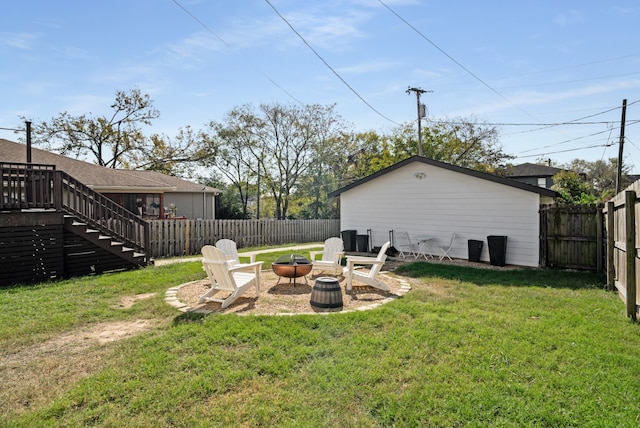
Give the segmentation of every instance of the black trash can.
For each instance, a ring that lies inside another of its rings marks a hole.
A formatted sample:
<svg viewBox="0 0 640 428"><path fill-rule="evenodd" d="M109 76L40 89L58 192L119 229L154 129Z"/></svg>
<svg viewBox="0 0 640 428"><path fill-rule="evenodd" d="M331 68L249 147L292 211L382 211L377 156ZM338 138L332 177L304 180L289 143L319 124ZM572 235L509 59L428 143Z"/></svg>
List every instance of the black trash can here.
<svg viewBox="0 0 640 428"><path fill-rule="evenodd" d="M489 236L487 237L490 259L490 264L497 266L505 266L506 262L506 258L507 236L497 236Z"/></svg>
<svg viewBox="0 0 640 428"><path fill-rule="evenodd" d="M368 252L369 250L368 246L369 244L368 239L368 235L356 235L357 249L358 252Z"/></svg>
<svg viewBox="0 0 640 428"><path fill-rule="evenodd" d="M477 240L468 240L468 260L471 262L478 262L480 261L483 244L483 241Z"/></svg>
<svg viewBox="0 0 640 428"><path fill-rule="evenodd" d="M341 235L343 242L345 251L356 251L356 238L357 230L343 230L345 231L341 231Z"/></svg>

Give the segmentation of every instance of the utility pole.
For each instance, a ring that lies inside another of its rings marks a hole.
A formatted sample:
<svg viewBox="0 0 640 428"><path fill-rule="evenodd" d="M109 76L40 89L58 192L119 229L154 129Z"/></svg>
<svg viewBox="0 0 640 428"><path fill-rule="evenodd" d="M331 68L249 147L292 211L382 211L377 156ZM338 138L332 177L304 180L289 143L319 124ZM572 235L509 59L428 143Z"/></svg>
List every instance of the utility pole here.
<svg viewBox="0 0 640 428"><path fill-rule="evenodd" d="M428 92L433 92L431 91L427 91L420 88L413 87L409 87L406 91L407 94L410 94L411 92L415 92L417 100L418 125L418 155L423 156L422 138L421 129L421 119L426 116L426 106L420 102L420 98L421 94Z"/></svg>
<svg viewBox="0 0 640 428"><path fill-rule="evenodd" d="M257 166L257 210L256 217L258 221L260 218L260 162L258 159Z"/></svg>
<svg viewBox="0 0 640 428"><path fill-rule="evenodd" d="M626 112L627 100L623 98L622 108L622 112L620 132L619 149L617 168L616 193L620 193L622 189L621 190L622 180L622 170L623 154L624 138L625 132Z"/></svg>
<svg viewBox="0 0 640 428"><path fill-rule="evenodd" d="M32 122L28 121L25 121L26 129L26 161L29 165L32 161L32 135L31 128Z"/></svg>

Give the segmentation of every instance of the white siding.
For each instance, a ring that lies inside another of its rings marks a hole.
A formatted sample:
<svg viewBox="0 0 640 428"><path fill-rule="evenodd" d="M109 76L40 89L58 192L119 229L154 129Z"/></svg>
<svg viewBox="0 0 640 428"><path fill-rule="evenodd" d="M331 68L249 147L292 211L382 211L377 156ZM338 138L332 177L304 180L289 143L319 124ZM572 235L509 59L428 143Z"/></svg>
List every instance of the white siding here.
<svg viewBox="0 0 640 428"><path fill-rule="evenodd" d="M451 257L466 259L468 255L467 240L471 239L484 241L481 260L489 261L487 235L507 235L506 264L538 267L539 257L539 211L540 198L538 194L418 162L414 162L362 184L341 194L341 230L357 230L359 234L364 234L371 228L373 240L372 246L378 246L388 240L389 230L409 232L410 236L427 235L434 237L435 246L444 246L448 244L451 234L455 232L458 236L450 253ZM427 175L420 179L421 173Z"/></svg>

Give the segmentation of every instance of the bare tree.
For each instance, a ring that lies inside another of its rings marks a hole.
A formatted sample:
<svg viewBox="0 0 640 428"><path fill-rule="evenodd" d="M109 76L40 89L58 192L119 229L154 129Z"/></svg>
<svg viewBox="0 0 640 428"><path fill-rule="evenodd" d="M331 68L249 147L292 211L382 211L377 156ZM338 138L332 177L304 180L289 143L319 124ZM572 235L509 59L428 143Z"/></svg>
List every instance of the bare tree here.
<svg viewBox="0 0 640 428"><path fill-rule="evenodd" d="M278 219L288 218L291 200L304 184L311 166L322 168L324 160L319 164L321 156L329 154L328 146L331 142L331 135L337 131L338 118L333 116L333 106L326 107L313 105L303 107L274 104L262 104L257 111L249 104L234 109L226 116L224 124L211 124L210 129L220 148L219 156L208 160L209 164L213 165L239 189L245 206L249 199L250 182L256 183L260 179L261 185L274 201L274 217Z"/></svg>
<svg viewBox="0 0 640 428"><path fill-rule="evenodd" d="M88 115L72 116L65 112L54 118L49 122L34 123L33 130L33 138L34 144L42 144L48 149L64 155L78 157L92 156L97 164L105 167L116 168L122 166L129 154L145 144L146 139L141 129L141 125L150 125L153 119L159 118L159 112L154 108L148 95L143 95L138 88L127 92L117 90L115 103L111 105L112 111L111 115L92 117Z"/></svg>
<svg viewBox="0 0 640 428"><path fill-rule="evenodd" d="M196 132L189 126L180 129L178 135L173 139L165 135L153 134L148 137L143 131L143 126L150 126L153 120L158 118L160 114L154 107L149 95L141 93L140 89L134 89L127 92L117 90L115 102L111 105L112 113L104 116L94 116L89 113L78 116L72 116L65 112L49 120L33 124L33 141L51 151L78 158L90 158L97 164L105 167L154 170L173 175L190 176L198 160L215 155L215 147L207 139L208 135L202 132Z"/></svg>
<svg viewBox="0 0 640 428"><path fill-rule="evenodd" d="M258 186L252 186L253 179L257 176L259 159L255 155L255 150L251 149L258 144L256 134L263 126L262 121L254 115L249 106L242 106L234 109L226 115L224 125L213 121L208 124L209 139L218 149L216 156L210 156L205 160L205 164L215 167L223 177L231 183L239 195L243 216L248 217L249 210L248 206L251 195L251 189Z"/></svg>

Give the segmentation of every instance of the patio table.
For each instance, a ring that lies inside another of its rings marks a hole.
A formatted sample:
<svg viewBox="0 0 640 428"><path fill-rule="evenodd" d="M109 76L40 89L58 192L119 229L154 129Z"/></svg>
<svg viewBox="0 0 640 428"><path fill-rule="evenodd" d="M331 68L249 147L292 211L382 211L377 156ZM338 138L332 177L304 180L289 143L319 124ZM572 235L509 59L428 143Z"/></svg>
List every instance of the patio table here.
<svg viewBox="0 0 640 428"><path fill-rule="evenodd" d="M433 241L433 237L426 235L419 235L415 237L418 244L418 250L416 256L416 260L423 256L427 261L429 257L433 258L431 247L431 242Z"/></svg>

